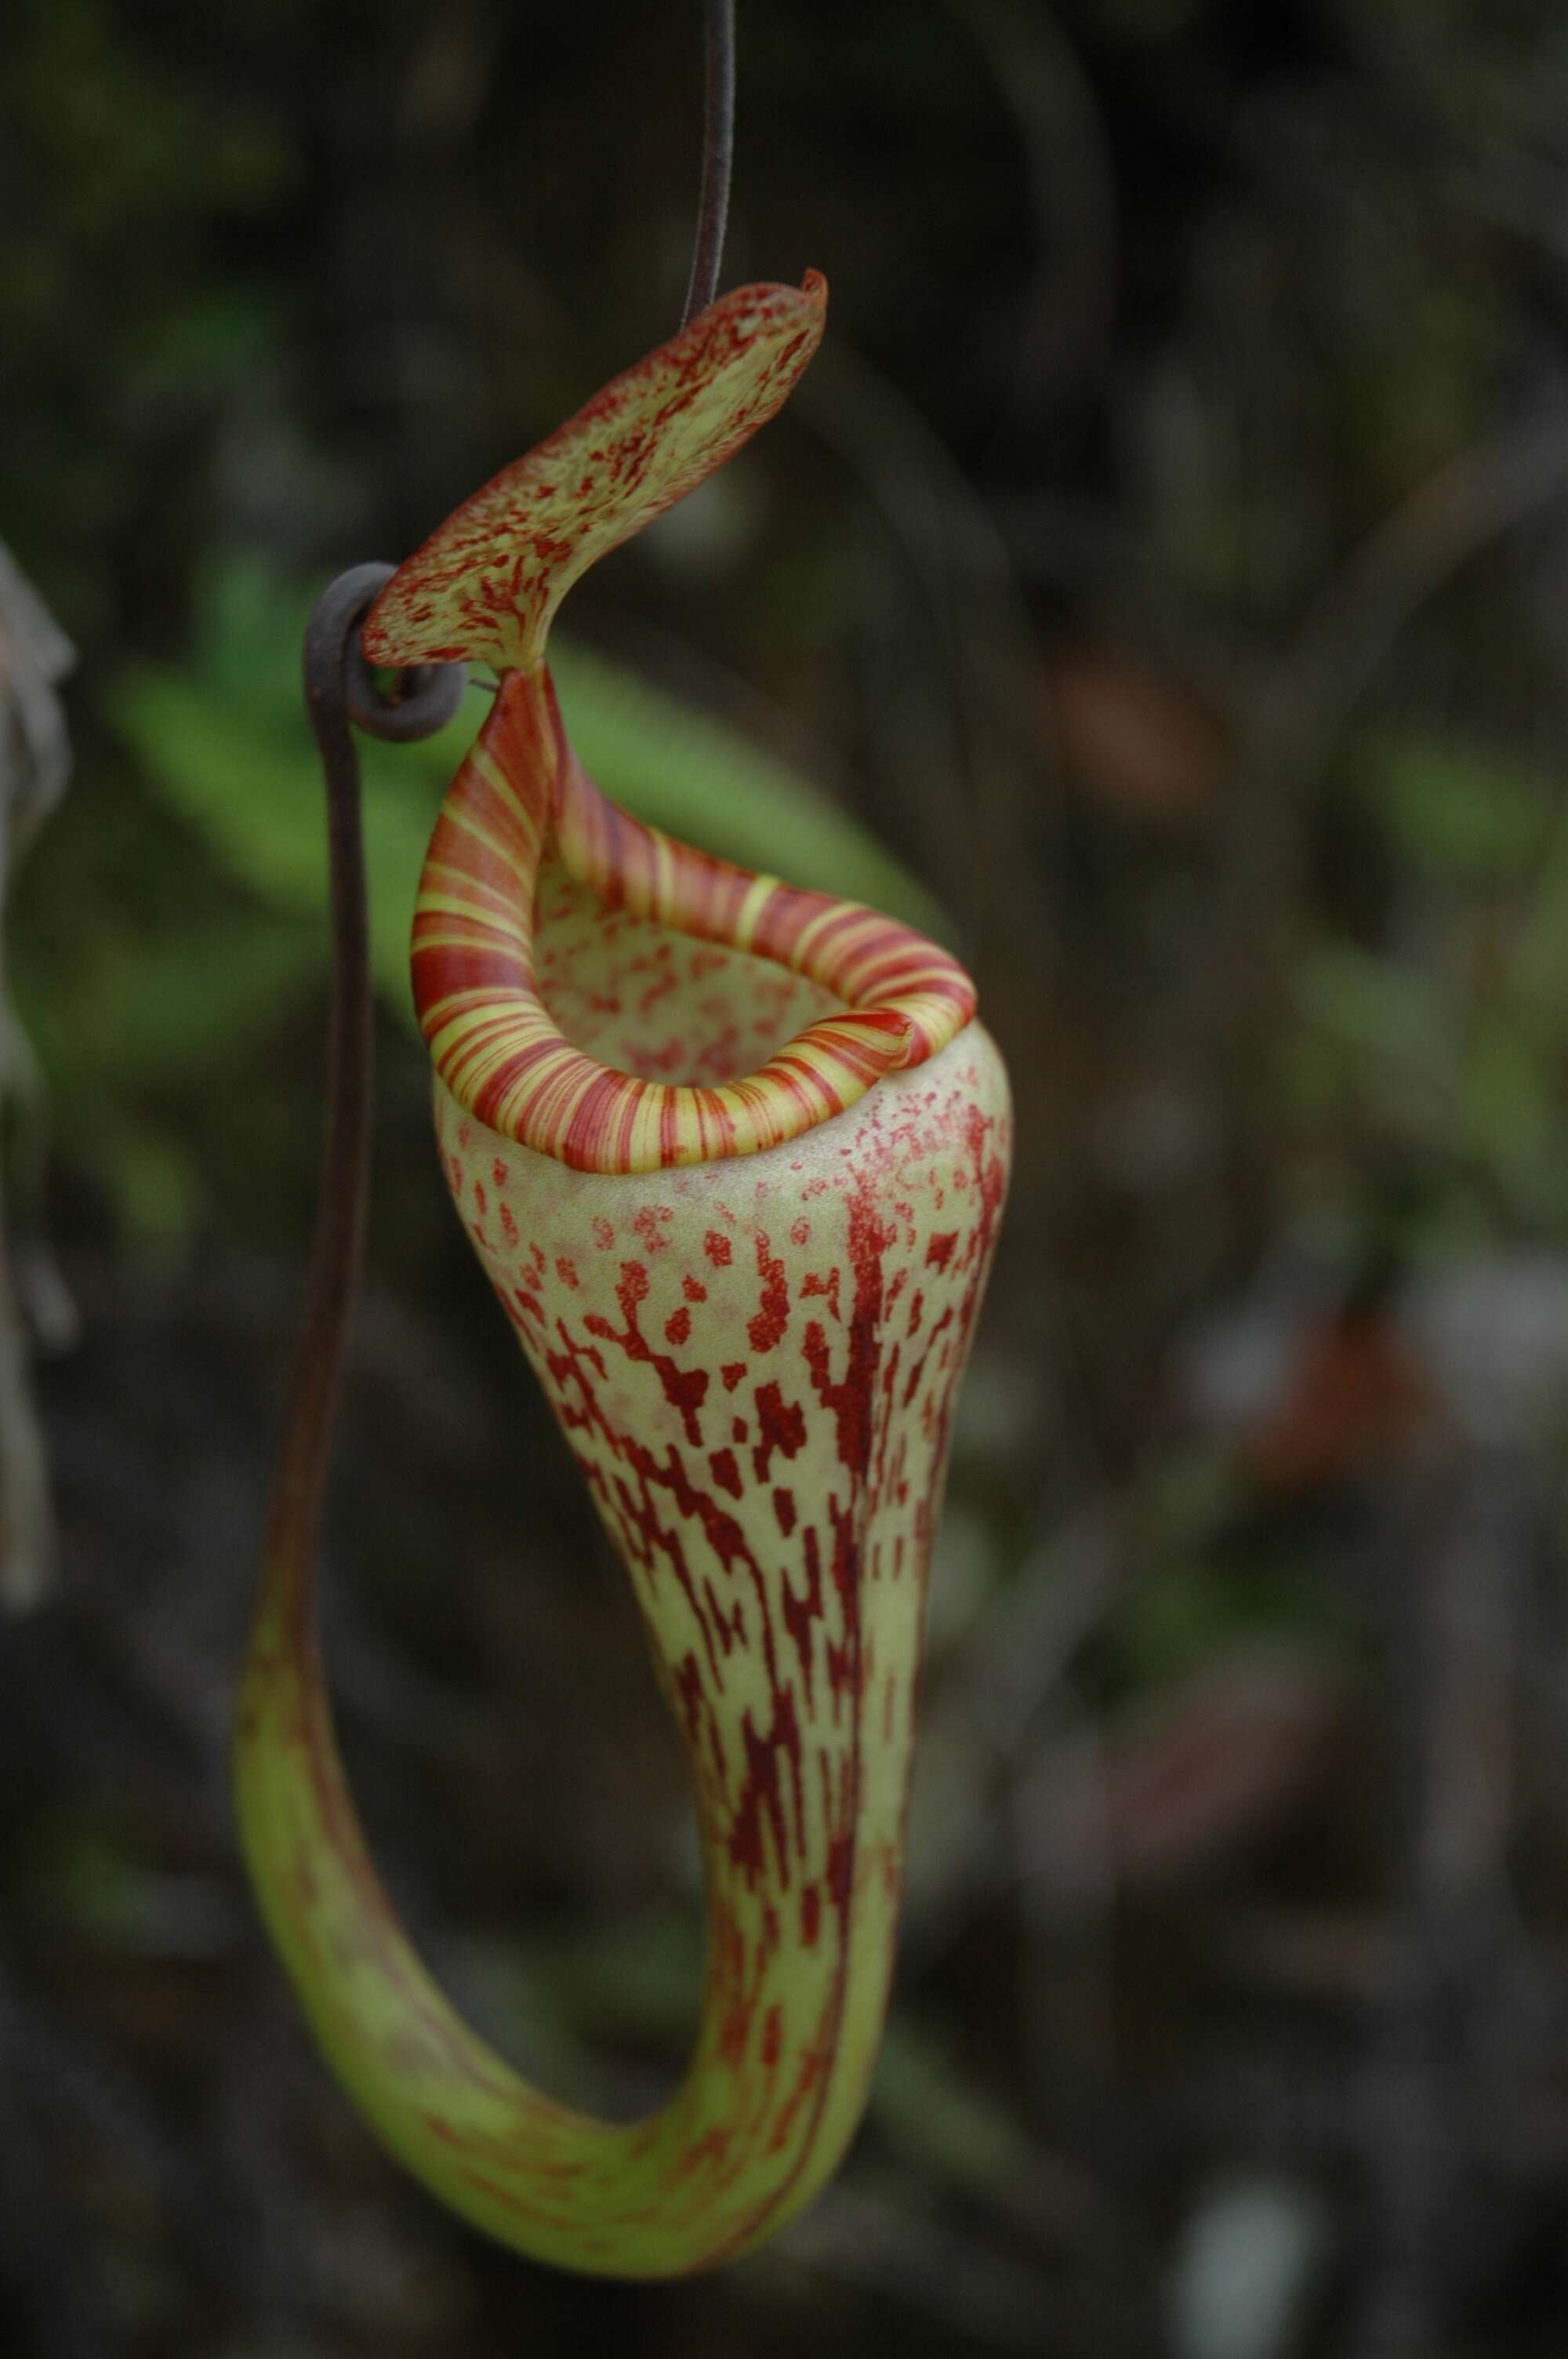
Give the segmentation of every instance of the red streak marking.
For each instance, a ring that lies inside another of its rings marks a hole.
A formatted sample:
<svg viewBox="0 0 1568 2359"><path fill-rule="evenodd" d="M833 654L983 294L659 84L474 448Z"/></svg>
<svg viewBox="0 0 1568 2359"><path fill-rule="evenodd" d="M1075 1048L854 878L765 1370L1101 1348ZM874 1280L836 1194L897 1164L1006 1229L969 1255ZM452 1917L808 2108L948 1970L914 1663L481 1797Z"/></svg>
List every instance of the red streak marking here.
<svg viewBox="0 0 1568 2359"><path fill-rule="evenodd" d="M718 1486L738 1500L742 1496L743 1484L737 1462L731 1450L726 1448L710 1454L708 1462L713 1480Z"/></svg>
<svg viewBox="0 0 1568 2359"><path fill-rule="evenodd" d="M773 1450L778 1450L786 1460L793 1459L806 1443L806 1424L804 1411L800 1402L784 1403L778 1383L771 1381L758 1387L754 1396L761 1437L753 1454L754 1475L759 1483L766 1482Z"/></svg>
<svg viewBox="0 0 1568 2359"><path fill-rule="evenodd" d="M808 1526L803 1534L807 1582L803 1593L796 1593L786 1576L781 1581L782 1608L785 1626L795 1645L800 1663L807 1712L813 1710L813 1669L812 1625L821 1617L823 1596L820 1553L816 1531Z"/></svg>
<svg viewBox="0 0 1568 2359"><path fill-rule="evenodd" d="M798 1247L803 1247L809 1242L810 1233L810 1223L804 1217L800 1217L793 1224L790 1231L791 1241Z"/></svg>
<svg viewBox="0 0 1568 2359"><path fill-rule="evenodd" d="M837 1710L845 1694L857 1703L863 1689L866 1667L861 1655L860 1619L860 1550L852 1512L840 1511L836 1496L829 1496L828 1509L835 1531L831 1578L839 1599L845 1636L842 1645L829 1643L827 1652L828 1680Z"/></svg>
<svg viewBox="0 0 1568 2359"><path fill-rule="evenodd" d="M833 1839L829 1847L827 1875L828 1896L835 1909L843 1919L847 1914L852 1892L854 1860L854 1841L852 1833L838 1833Z"/></svg>
<svg viewBox="0 0 1568 2359"><path fill-rule="evenodd" d="M727 1392L732 1393L746 1373L746 1363L723 1364L720 1370L721 1379Z"/></svg>
<svg viewBox="0 0 1568 2359"><path fill-rule="evenodd" d="M674 1684L688 1741L694 1755L697 1752L703 1723L707 1725L716 1774L721 1782L725 1777L726 1764L721 1733L717 1717L708 1707L701 1669L695 1653L688 1649L675 1671Z"/></svg>
<svg viewBox="0 0 1568 2359"><path fill-rule="evenodd" d="M881 1256L890 1239L868 1192L861 1191L849 1201L849 1258L855 1279L855 1293L849 1331L849 1352L846 1375L838 1382L830 1377L828 1347L823 1328L814 1321L807 1325L803 1346L816 1393L836 1419L838 1456L853 1481L864 1481L870 1467L883 1290Z"/></svg>
<svg viewBox="0 0 1568 2359"><path fill-rule="evenodd" d="M739 1524L708 1495L695 1488L673 1443L662 1463L627 1434L613 1438L618 1453L628 1462L641 1484L641 1498L634 1500L627 1484L616 1477L612 1504L624 1538L628 1560L651 1569L655 1548L666 1557L700 1630L715 1682L722 1692L722 1678L714 1644L715 1628L726 1657L738 1638L744 1642L744 1625L739 1602L727 1622L706 1582L699 1601L678 1531L661 1527L652 1495L654 1487L667 1489L682 1519L701 1524L705 1538L728 1573L739 1558L749 1572L760 1604L764 1673L771 1686L776 1681L775 1656L766 1594L760 1570ZM602 1419L595 1405L590 1414Z"/></svg>
<svg viewBox="0 0 1568 2359"><path fill-rule="evenodd" d="M731 2006L727 2013L720 2030L719 2044L719 2058L732 2069L738 2069L743 2060L750 2031L751 2007L742 2000Z"/></svg>
<svg viewBox="0 0 1568 2359"><path fill-rule="evenodd" d="M545 2207L535 2197L524 2195L470 2167L459 2165L458 2177L506 2210L528 2219L565 2230L576 2225L574 2222Z"/></svg>
<svg viewBox="0 0 1568 2359"><path fill-rule="evenodd" d="M700 1524L705 1538L727 1573L739 1559L750 1576L758 1602L763 1669L770 1688L776 1690L778 1676L767 1586L740 1524L709 1495L692 1484L676 1446L671 1443L662 1462L629 1433L612 1427L599 1404L595 1388L580 1363L589 1360L602 1381L604 1366L597 1352L575 1346L562 1322L556 1322L565 1353L545 1355L559 1400L559 1418L568 1432L585 1426L598 1430L640 1484L640 1498L616 1475L611 1492L589 1467L590 1487L597 1488L620 1528L627 1562L652 1571L655 1549L666 1558L701 1632L711 1672L721 1691L722 1680L713 1639L716 1625L725 1652L746 1635L739 1603L727 1625L708 1590L706 1609L697 1595L679 1533L661 1527L652 1494L656 1487L669 1491L680 1518ZM582 1406L575 1409L565 1403L565 1386L573 1380L580 1392ZM622 1298L630 1321L636 1307ZM662 1375L658 1358L646 1354Z"/></svg>
<svg viewBox="0 0 1568 2359"><path fill-rule="evenodd" d="M801 1785L801 1742L792 1688L774 1685L773 1722L766 1738L758 1734L749 1707L742 1714L741 1731L746 1755L745 1779L730 1832L729 1856L752 1889L764 1869L763 1821L772 1835L779 1886L787 1886L789 1876L787 1841L780 1767L781 1755L789 1764L797 1828L804 1826Z"/></svg>
<svg viewBox="0 0 1568 2359"><path fill-rule="evenodd" d="M481 1217L486 1214L488 1208L488 1198L481 1180L476 1177L473 1182L473 1195L477 1209Z"/></svg>
<svg viewBox="0 0 1568 2359"><path fill-rule="evenodd" d="M902 1406L906 1410L913 1401L922 1376L938 1340L952 1323L955 1316L954 1307L950 1302L936 1321L927 1341L925 1353L912 1369L903 1396Z"/></svg>
<svg viewBox="0 0 1568 2359"><path fill-rule="evenodd" d="M557 1279L569 1289L576 1290L579 1283L575 1263L568 1256L558 1256L555 1265Z"/></svg>
<svg viewBox="0 0 1568 2359"><path fill-rule="evenodd" d="M738 1445L743 1445L748 1438L749 1429L745 1419L737 1416L732 1422L732 1441Z"/></svg>
<svg viewBox="0 0 1568 2359"><path fill-rule="evenodd" d="M683 1292L687 1302L695 1304L707 1301L707 1290L700 1281L688 1273L682 1279Z"/></svg>
<svg viewBox="0 0 1568 2359"><path fill-rule="evenodd" d="M925 1257L925 1266L941 1270L946 1269L952 1256L959 1233L956 1231L934 1235L929 1242Z"/></svg>
<svg viewBox="0 0 1568 2359"><path fill-rule="evenodd" d="M757 1268L762 1289L757 1313L748 1321L748 1332L752 1350L759 1354L770 1351L781 1341L787 1326L789 1298L783 1260L770 1256L768 1236L759 1232L756 1240Z"/></svg>
<svg viewBox="0 0 1568 2359"><path fill-rule="evenodd" d="M688 1340L691 1327L690 1310L683 1306L671 1314L665 1325L665 1338L672 1345L682 1345Z"/></svg>
<svg viewBox="0 0 1568 2359"><path fill-rule="evenodd" d="M707 1232L704 1242L704 1249L711 1264L717 1267L729 1266L732 1259L732 1250L730 1240L719 1232L711 1229Z"/></svg>
<svg viewBox="0 0 1568 2359"><path fill-rule="evenodd" d="M711 1582L705 1579L702 1585L703 1596L713 1625L719 1636L723 1655L728 1658L737 1644L745 1645L745 1629L743 1603L737 1599L730 1613L727 1614L717 1598Z"/></svg>
<svg viewBox="0 0 1568 2359"><path fill-rule="evenodd" d="M676 2171L677 2178L693 2177L706 2164L721 2165L732 2141L732 2130L727 2125L716 2125L683 2151Z"/></svg>
<svg viewBox="0 0 1568 2359"><path fill-rule="evenodd" d="M668 1206L656 1207L645 1206L636 1214L633 1225L645 1249L651 1253L668 1247L670 1237L660 1234L661 1227L667 1227L673 1220L672 1211Z"/></svg>
<svg viewBox="0 0 1568 2359"><path fill-rule="evenodd" d="M924 1293L917 1289L912 1300L905 1332L907 1336L912 1337L917 1332L924 1309Z"/></svg>
<svg viewBox="0 0 1568 2359"><path fill-rule="evenodd" d="M608 1250L613 1247L615 1241L615 1232L611 1223L606 1219L599 1217L592 1222L592 1232L595 1244L601 1250Z"/></svg>
<svg viewBox="0 0 1568 2359"><path fill-rule="evenodd" d="M776 2003L770 2006L764 2019L761 2047L761 2058L764 2069L771 2071L776 2068L782 2045L782 2014L780 2006Z"/></svg>
<svg viewBox="0 0 1568 2359"><path fill-rule="evenodd" d="M504 1187L508 1177L507 1167L499 1158L492 1160L492 1174L493 1184L498 1189Z"/></svg>
<svg viewBox="0 0 1568 2359"><path fill-rule="evenodd" d="M500 1223L503 1235L509 1246L515 1248L519 1241L519 1233L515 1220L509 1207L503 1201L499 1208Z"/></svg>
<svg viewBox="0 0 1568 2359"><path fill-rule="evenodd" d="M773 1502L776 1519L782 1535L788 1538L795 1527L796 1520L796 1509L793 1491L785 1488L774 1488L773 1495Z"/></svg>
<svg viewBox="0 0 1568 2359"><path fill-rule="evenodd" d="M617 1343L633 1363L650 1364L658 1376L667 1402L682 1417L687 1440L694 1446L700 1446L702 1437L697 1415L710 1382L707 1369L679 1370L668 1356L654 1353L641 1332L637 1308L648 1294L649 1283L645 1265L636 1262L623 1263L616 1297L626 1322L626 1332L618 1335L600 1313L589 1313L583 1321L589 1332L601 1340Z"/></svg>
<svg viewBox="0 0 1568 2359"><path fill-rule="evenodd" d="M801 1939L806 1948L815 1948L820 1929L821 1906L819 1890L816 1883L813 1882L804 1887L801 1897Z"/></svg>
<svg viewBox="0 0 1568 2359"><path fill-rule="evenodd" d="M835 1266L825 1278L818 1273L808 1273L803 1281L801 1294L803 1299L816 1297L826 1298L830 1315L836 1321L840 1321L839 1291L840 1275L838 1267Z"/></svg>
<svg viewBox="0 0 1568 2359"><path fill-rule="evenodd" d="M813 2049L804 2052L795 2089L781 2111L774 2132L770 2139L767 2151L773 2153L781 2151L787 2143L796 2112L822 2074L826 2059L820 2049ZM804 2150L808 2151L811 2134L808 2130Z"/></svg>

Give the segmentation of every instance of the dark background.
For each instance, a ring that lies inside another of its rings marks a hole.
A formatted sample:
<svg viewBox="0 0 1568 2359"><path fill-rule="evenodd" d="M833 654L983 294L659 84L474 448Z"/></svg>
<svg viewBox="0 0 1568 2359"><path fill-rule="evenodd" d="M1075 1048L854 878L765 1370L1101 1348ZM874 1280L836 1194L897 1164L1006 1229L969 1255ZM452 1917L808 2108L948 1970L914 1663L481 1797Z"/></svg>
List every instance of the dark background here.
<svg viewBox="0 0 1568 2359"><path fill-rule="evenodd" d="M76 644L71 791L11 886L9 987L48 1078L54 1159L43 1205L12 1175L18 1271L39 1299L41 1212L81 1331L35 1369L60 1535L52 1593L0 1628L0 2349L24 2359L435 2359L626 2347L644 2354L1033 2352L1069 2359L1530 2359L1568 2336L1568 17L1522 0L741 1L738 178L725 280L827 273L830 341L795 401L720 484L573 594L571 629L815 777L944 900L1015 1078L1020 1149L1010 1217L959 1427L938 1573L901 1984L868 2124L836 2188L769 2252L690 2288L604 2288L535 2270L449 2223L369 2142L318 2062L252 1919L229 1822L226 1725L315 1184L324 963L316 872L287 815L311 804L291 636L317 587L351 561L405 553L463 495L675 325L686 278L701 108L697 6L10 1L0 35L0 534ZM698 1913L680 1767L619 1576L447 1210L429 1148L423 1058L387 996L370 1268L330 1520L328 1647L346 1745L376 1851L421 1942L468 2011L555 2089L622 2109L654 2100L677 2065L697 1985ZM26 1105L10 1124L20 1174L38 1136Z"/></svg>

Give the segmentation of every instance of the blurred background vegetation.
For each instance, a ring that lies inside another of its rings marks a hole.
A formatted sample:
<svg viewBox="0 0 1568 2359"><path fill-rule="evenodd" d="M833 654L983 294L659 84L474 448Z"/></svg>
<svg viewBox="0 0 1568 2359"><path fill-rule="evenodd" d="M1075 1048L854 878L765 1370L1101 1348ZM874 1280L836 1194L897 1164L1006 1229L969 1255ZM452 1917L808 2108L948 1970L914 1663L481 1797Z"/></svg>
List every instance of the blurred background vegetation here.
<svg viewBox="0 0 1568 2359"><path fill-rule="evenodd" d="M437 2212L373 2148L324 2074L259 1938L236 1864L226 1790L227 1718L315 1180L325 957L316 791L294 680L300 619L344 565L407 552L458 500L674 326L685 282L700 127L699 11L692 5L11 0L0 29L0 536L74 645L71 788L8 882L8 983L45 1082L52 1160L39 1194L42 1103L14 1046L5 1143L17 1297L48 1343L33 1371L60 1535L53 1590L0 1629L0 2346L27 2359L500 2359L503 2354L1035 2353L1069 2359L1531 2359L1568 2335L1568 18L1543 0L742 0L737 198L725 281L827 271L831 335L797 398L742 461L573 593L562 699L605 787L708 842L942 924L973 964L1019 1098L1016 1190L960 1424L939 1567L898 2004L867 2127L838 2187L773 2248L718 2279L665 2290L579 2284L495 2253ZM422 1944L470 2013L560 2092L633 2110L668 2085L696 2003L699 1917L682 1776L621 1582L439 1190L398 952L420 847L451 741L368 760L382 1059L372 1255L331 1522L328 1645L350 1758L378 1854Z"/></svg>

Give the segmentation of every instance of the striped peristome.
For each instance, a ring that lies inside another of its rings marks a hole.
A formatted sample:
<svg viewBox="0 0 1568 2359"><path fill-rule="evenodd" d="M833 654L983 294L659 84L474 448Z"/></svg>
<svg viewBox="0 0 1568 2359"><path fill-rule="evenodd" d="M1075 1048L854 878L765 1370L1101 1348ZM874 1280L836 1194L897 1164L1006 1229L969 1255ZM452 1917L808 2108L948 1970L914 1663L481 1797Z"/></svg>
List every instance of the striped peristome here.
<svg viewBox="0 0 1568 2359"><path fill-rule="evenodd" d="M905 927L863 907L762 878L680 843L627 816L597 789L569 750L546 669L505 674L492 717L449 792L427 858L413 930L412 962L416 1005L438 1074L461 1104L506 1138L584 1169L629 1173L750 1154L783 1143L853 1103L883 1074L922 1061L946 1044L973 1015L974 987L954 959ZM560 863L604 904L696 940L752 953L804 975L827 993L831 1006L753 1071L725 1083L677 1082L616 1070L574 1045L553 1016L536 974L535 893L540 864L552 839Z"/></svg>
<svg viewBox="0 0 1568 2359"><path fill-rule="evenodd" d="M434 1066L438 1144L455 1207L548 1400L631 1583L692 1770L707 1889L708 1970L688 2068L667 2104L629 2125L586 2117L532 2087L465 2027L410 1948L368 1858L338 1759L298 1566L268 1565L243 1690L239 1785L247 1852L270 1926L325 2053L387 2146L463 2216L534 2257L604 2275L670 2276L735 2258L797 2213L835 2168L862 2113L892 1976L926 1585L957 1389L983 1292L1006 1186L1011 1125L1005 1075L962 969L942 950L871 909L742 871L639 824L599 792L570 750L544 659L544 629L582 544L563 527L556 560L532 537L509 578L494 485L393 578L365 636L382 662L506 649L492 712L441 807L420 885L412 946L414 994ZM821 282L739 291L611 387L500 484L563 484L562 451L597 554L720 462L782 397L820 330Z"/></svg>

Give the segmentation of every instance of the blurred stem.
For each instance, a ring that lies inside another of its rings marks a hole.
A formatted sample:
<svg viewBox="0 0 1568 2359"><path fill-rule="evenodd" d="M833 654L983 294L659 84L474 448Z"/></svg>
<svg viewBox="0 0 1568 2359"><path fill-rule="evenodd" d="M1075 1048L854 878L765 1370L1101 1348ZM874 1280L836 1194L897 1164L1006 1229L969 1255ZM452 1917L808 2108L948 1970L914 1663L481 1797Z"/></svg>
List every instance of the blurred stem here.
<svg viewBox="0 0 1568 2359"><path fill-rule="evenodd" d="M55 1534L49 1499L43 1440L28 1387L27 1342L4 1245L0 1240L0 1606L17 1613L32 1607L47 1593L55 1568Z"/></svg>
<svg viewBox="0 0 1568 2359"><path fill-rule="evenodd" d="M716 299L726 230L733 156L735 90L735 0L705 0L705 93L703 157L697 230L691 270L680 325L684 326Z"/></svg>

